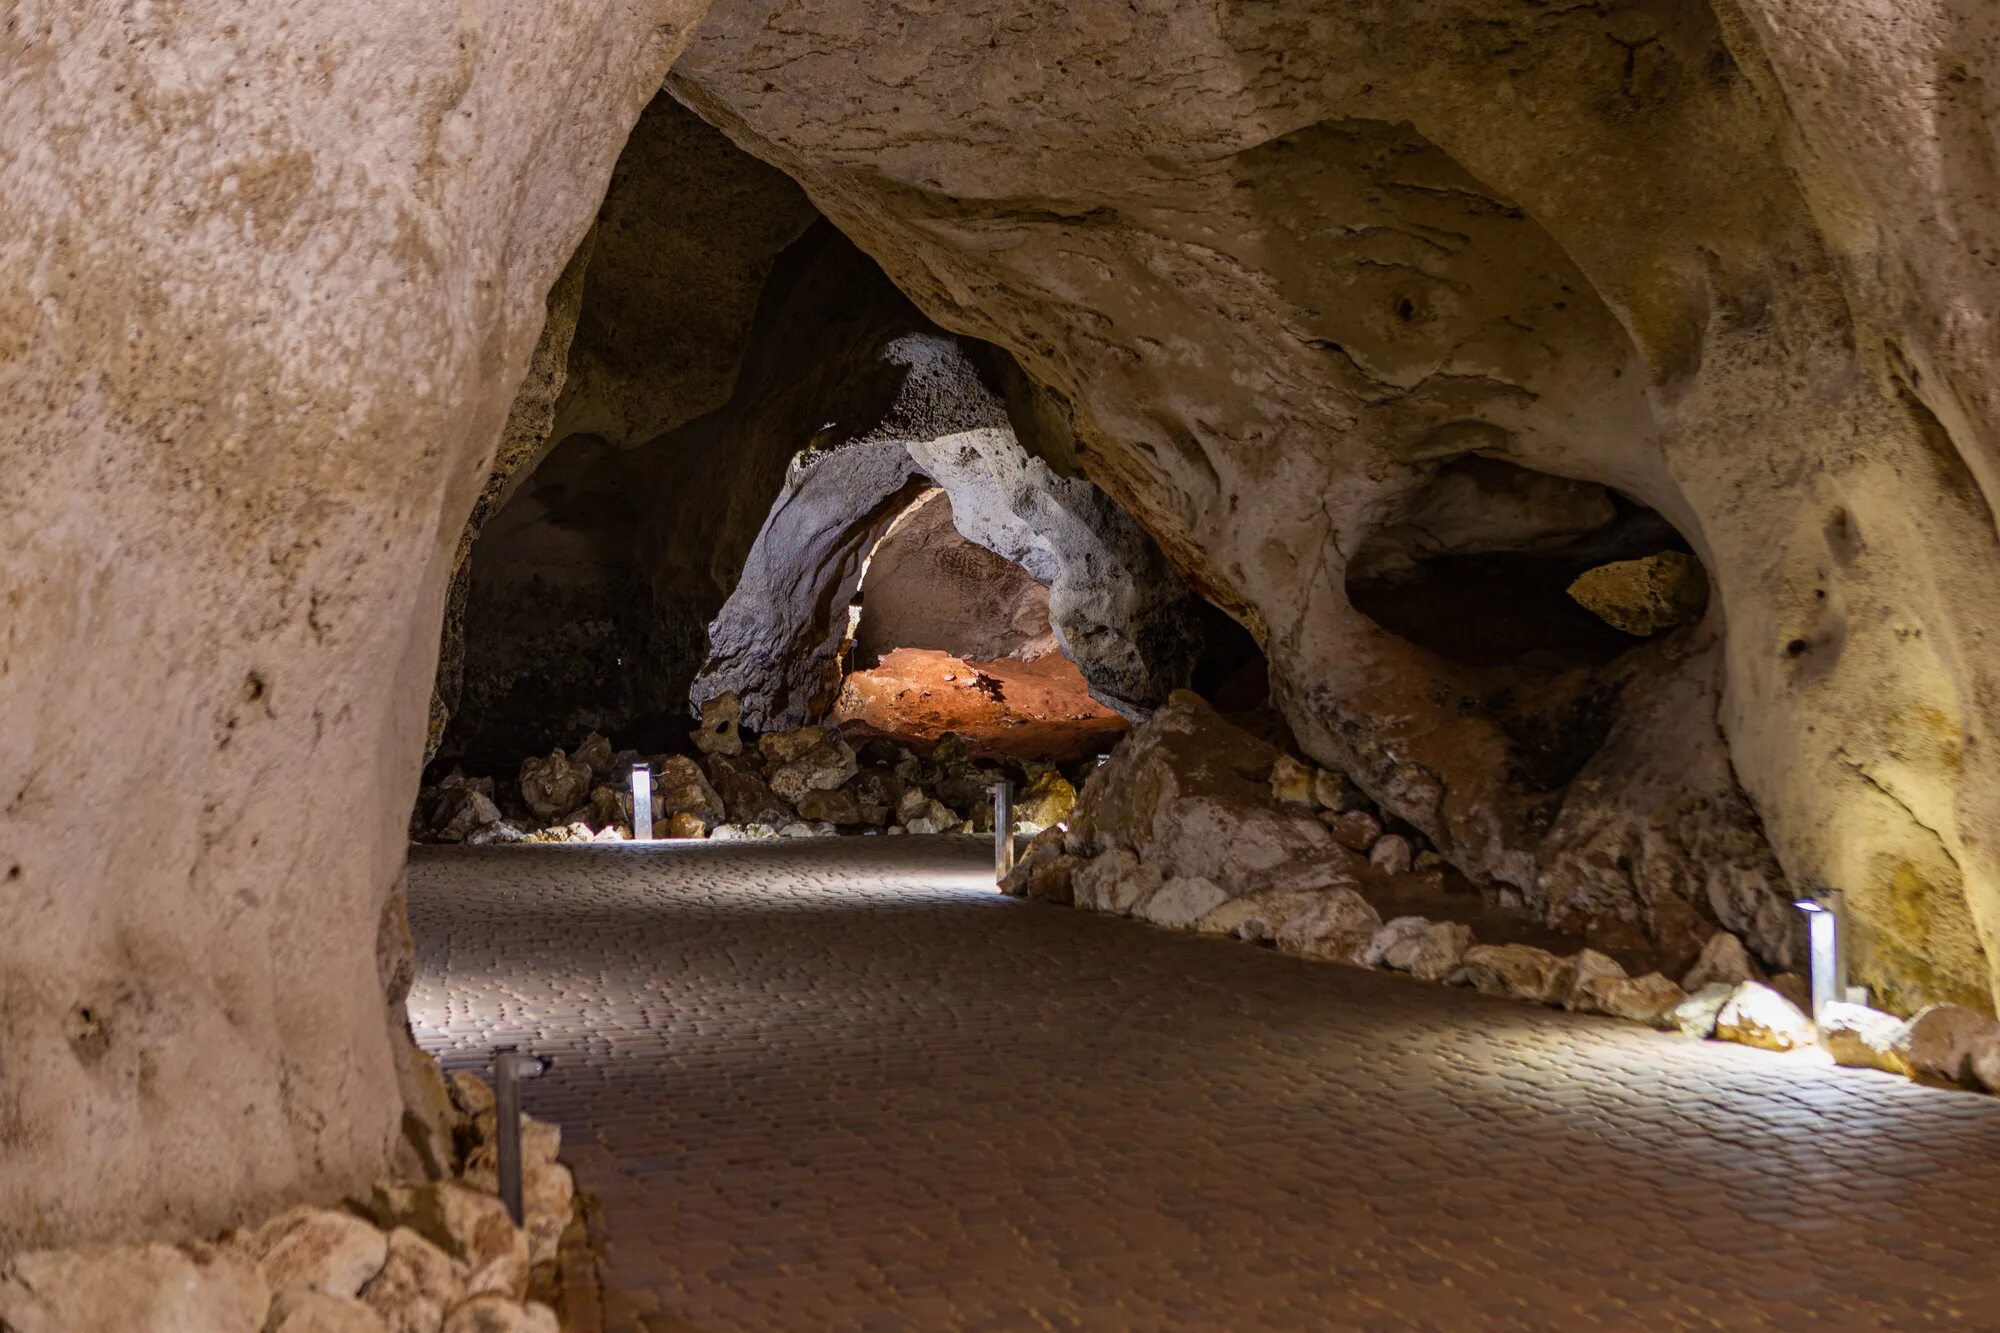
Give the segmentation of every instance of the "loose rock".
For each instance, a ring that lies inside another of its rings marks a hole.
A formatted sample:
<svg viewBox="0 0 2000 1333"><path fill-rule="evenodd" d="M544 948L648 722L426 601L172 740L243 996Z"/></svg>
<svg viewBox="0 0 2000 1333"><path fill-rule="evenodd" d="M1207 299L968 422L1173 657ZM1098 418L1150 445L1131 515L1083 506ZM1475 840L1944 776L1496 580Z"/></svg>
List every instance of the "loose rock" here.
<svg viewBox="0 0 2000 1333"><path fill-rule="evenodd" d="M488 1294L473 1297L455 1309L445 1321L441 1333L561 1333L554 1310L537 1302L522 1302Z"/></svg>
<svg viewBox="0 0 2000 1333"><path fill-rule="evenodd" d="M1372 813L1356 810L1336 816L1328 822L1335 841L1342 846L1361 853L1368 853L1382 836L1382 824Z"/></svg>
<svg viewBox="0 0 2000 1333"><path fill-rule="evenodd" d="M587 797L592 782L589 765L569 758L559 746L545 758L529 758L522 763L518 776L518 787L523 801L538 818L548 821L577 808Z"/></svg>
<svg viewBox="0 0 2000 1333"><path fill-rule="evenodd" d="M1409 841L1400 835L1388 834L1379 838L1370 850L1370 864L1386 874L1403 874L1412 870L1413 852Z"/></svg>
<svg viewBox="0 0 2000 1333"><path fill-rule="evenodd" d="M1204 877L1176 877L1164 881L1159 889L1147 896L1134 910L1133 915L1157 925L1177 929L1192 929L1197 921L1227 899L1226 891Z"/></svg>
<svg viewBox="0 0 2000 1333"><path fill-rule="evenodd" d="M440 1326L447 1312L465 1299L466 1293L462 1267L439 1246L408 1227L396 1227L388 1236L386 1260L380 1272L362 1289L360 1300L379 1315L388 1333L428 1333Z"/></svg>
<svg viewBox="0 0 2000 1333"><path fill-rule="evenodd" d="M1655 971L1637 978L1619 977L1602 977L1588 984L1585 997L1588 1007L1611 1016L1663 1028L1672 1025L1678 1007L1686 998L1686 993L1675 981Z"/></svg>
<svg viewBox="0 0 2000 1333"><path fill-rule="evenodd" d="M1314 805L1314 770L1289 755L1280 754L1274 764L1270 780L1273 798L1279 802L1310 807Z"/></svg>
<svg viewBox="0 0 2000 1333"><path fill-rule="evenodd" d="M1750 958L1740 939L1725 931L1717 931L1705 942L1696 961L1680 982L1686 991L1694 993L1711 984L1720 983L1733 987L1744 981L1760 980L1762 975Z"/></svg>
<svg viewBox="0 0 2000 1333"><path fill-rule="evenodd" d="M1812 1044L1815 1039L1815 1027L1801 1010L1777 992L1759 982L1745 981L1736 986L1717 1014L1714 1036L1718 1039L1775 1051L1788 1051Z"/></svg>
<svg viewBox="0 0 2000 1333"><path fill-rule="evenodd" d="M1571 983L1563 1001L1564 1007L1573 1011L1596 1012L1598 1008L1597 992L1593 988L1593 983L1628 978L1624 967L1615 960L1597 950L1585 948L1575 956Z"/></svg>
<svg viewBox="0 0 2000 1333"><path fill-rule="evenodd" d="M1467 950L1462 962L1450 978L1452 984L1469 985L1481 992L1551 1004L1560 1002L1567 993L1574 970L1574 960L1557 957L1542 949L1520 944L1476 945Z"/></svg>
<svg viewBox="0 0 2000 1333"><path fill-rule="evenodd" d="M382 1268L386 1255L386 1237L372 1225L350 1214L303 1205L290 1210L264 1224L245 1242L244 1249L258 1264L273 1292L299 1287L322 1291L337 1297L352 1297Z"/></svg>
<svg viewBox="0 0 2000 1333"><path fill-rule="evenodd" d="M1163 876L1159 867L1141 863L1136 855L1124 849L1113 849L1075 869L1071 878L1075 906L1102 912L1124 914L1162 886Z"/></svg>
<svg viewBox="0 0 2000 1333"><path fill-rule="evenodd" d="M1466 951L1474 943L1471 927L1455 922L1432 922L1417 916L1405 916L1390 921L1377 930L1361 961L1366 966L1382 966L1409 973L1421 980L1442 981L1460 964Z"/></svg>
<svg viewBox="0 0 2000 1333"><path fill-rule="evenodd" d="M320 1291L300 1288L282 1292L274 1299L262 1333L430 1333L438 1323L388 1325L379 1312L357 1299L332 1296Z"/></svg>
<svg viewBox="0 0 2000 1333"><path fill-rule="evenodd" d="M1980 1086L1971 1064L1974 1051L2000 1036L2000 1024L1968 1008L1950 1003L1929 1006L1916 1014L1898 1035L1894 1052L1908 1065L1911 1077L1937 1085L1971 1087Z"/></svg>
<svg viewBox="0 0 2000 1333"><path fill-rule="evenodd" d="M699 711L699 724L690 734L691 743L706 754L735 756L742 752L743 745L739 729L741 703L735 692L729 690L703 703Z"/></svg>
<svg viewBox="0 0 2000 1333"><path fill-rule="evenodd" d="M1893 1015L1861 1005L1844 1002L1833 1002L1826 1005L1818 1020L1819 1040L1837 1065L1877 1069L1907 1077L1912 1073L1907 1058L1898 1048L1907 1024Z"/></svg>
<svg viewBox="0 0 2000 1333"><path fill-rule="evenodd" d="M1670 1017L1671 1026L1682 1034L1699 1039L1707 1039L1713 1037L1719 1013L1736 989L1733 985L1725 983L1711 983L1690 994L1676 1005Z"/></svg>
<svg viewBox="0 0 2000 1333"><path fill-rule="evenodd" d="M162 1244L28 1252L14 1255L0 1271L0 1325L15 1333L260 1333L271 1297L266 1281L249 1257L210 1247L175 1248Z"/></svg>

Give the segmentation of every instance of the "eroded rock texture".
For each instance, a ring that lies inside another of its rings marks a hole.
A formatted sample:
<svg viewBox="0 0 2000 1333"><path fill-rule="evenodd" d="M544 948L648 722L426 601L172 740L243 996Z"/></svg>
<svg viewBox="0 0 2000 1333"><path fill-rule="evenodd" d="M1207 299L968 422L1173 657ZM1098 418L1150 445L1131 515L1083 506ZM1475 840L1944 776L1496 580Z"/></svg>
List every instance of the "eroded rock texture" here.
<svg viewBox="0 0 2000 1333"><path fill-rule="evenodd" d="M18 10L1 36L0 363L0 642L0 1033L0 1249L122 1234L208 1231L284 1200L361 1192L389 1161L401 1118L393 1052L404 1021L376 975L377 926L399 870L450 557L542 325L545 298L585 231L619 148L695 14L670 0L591 14L568 8L475 9L386 0L360 24L347 9L85 3Z"/></svg>
<svg viewBox="0 0 2000 1333"><path fill-rule="evenodd" d="M1584 902L1666 935L1682 913L1737 916L1774 963L1791 950L1777 875L1849 890L1858 975L1899 1006L1953 996L1991 1007L1988 955L2000 917L1992 764L1993 453L1994 165L1987 89L1995 18L1969 1L1809 6L1774 0L1540 8L1462 0L1418 10L1382 3L976 5L888 14L878 0L745 0L716 9L671 84L743 145L784 169L941 324L1002 345L1068 411L1084 470L1145 524L1200 588L1256 629L1289 721L1313 755L1343 767L1468 871L1550 905ZM1347 562L1447 470L1477 456L1605 485L1667 519L1713 578L1705 627L1637 650L1653 660L1561 680L1534 727L1483 678L1356 610ZM1648 870L1661 856L1730 858L1692 875Z"/></svg>

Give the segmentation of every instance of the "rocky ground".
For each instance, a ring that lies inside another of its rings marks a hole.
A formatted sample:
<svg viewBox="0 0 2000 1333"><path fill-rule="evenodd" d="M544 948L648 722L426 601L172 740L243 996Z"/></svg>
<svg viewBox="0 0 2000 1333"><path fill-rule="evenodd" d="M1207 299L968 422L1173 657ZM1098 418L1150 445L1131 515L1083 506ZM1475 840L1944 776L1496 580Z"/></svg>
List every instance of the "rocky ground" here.
<svg viewBox="0 0 2000 1333"><path fill-rule="evenodd" d="M1031 836L1064 820L1076 799L1075 782L1095 760L1072 761L1066 767L1036 760L979 758L961 735L945 734L923 754L888 738L848 740L839 730L813 725L750 737L739 727L735 696L723 695L706 706L690 740L698 755L614 751L610 740L593 732L571 753L560 748L524 761L512 782L454 771L421 791L411 822L415 840L486 845L527 842L627 841L633 838L631 768L643 762L651 767L654 839L758 839L856 834L931 834L992 831L993 787L1004 778L1016 782L1015 832Z"/></svg>
<svg viewBox="0 0 2000 1333"><path fill-rule="evenodd" d="M1475 887L1443 862L1415 830L1383 814L1342 774L1312 767L1239 727L1184 690L1131 735L1087 781L1068 820L1037 835L1001 887L1012 895L1136 918L1161 927L1235 937L1302 957L1399 972L1421 979L1781 1052L1819 1045L1838 1064L1884 1070L1938 1085L2000 1092L2000 1023L1963 1006L1941 1002L1904 1017L1856 1003L1830 1003L1812 1020L1807 977L1793 971L1767 975L1740 938L1712 923L1692 966L1664 972L1670 961L1615 919L1594 923L1577 937L1534 917L1505 888Z"/></svg>
<svg viewBox="0 0 2000 1333"><path fill-rule="evenodd" d="M0 1328L13 1333L369 1333L553 1333L579 1324L580 1312L594 1303L592 1263L569 1168L557 1160L562 1134L553 1124L522 1116L523 1223L516 1227L498 1196L497 1115L493 1090L471 1073L461 1072L436 1089L441 1131L437 1179L378 1182L370 1198L338 1208L296 1206L253 1228L231 1230L210 1241L21 1252L0 1271Z"/></svg>

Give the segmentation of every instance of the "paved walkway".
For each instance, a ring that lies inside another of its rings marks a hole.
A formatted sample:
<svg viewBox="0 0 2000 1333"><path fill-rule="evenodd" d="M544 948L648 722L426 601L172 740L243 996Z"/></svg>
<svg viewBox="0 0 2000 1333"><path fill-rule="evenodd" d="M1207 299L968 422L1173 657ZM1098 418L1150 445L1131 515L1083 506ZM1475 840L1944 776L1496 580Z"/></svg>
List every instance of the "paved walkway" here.
<svg viewBox="0 0 2000 1333"><path fill-rule="evenodd" d="M455 1065L515 1038L559 1062L526 1092L528 1109L563 1123L566 1153L605 1208L613 1324L620 1329L1892 1329L2000 1326L2000 1101L1551 1011L994 895L980 875L988 849L974 840L877 838L747 847L419 849L410 876L421 973L410 1003L421 1039Z"/></svg>

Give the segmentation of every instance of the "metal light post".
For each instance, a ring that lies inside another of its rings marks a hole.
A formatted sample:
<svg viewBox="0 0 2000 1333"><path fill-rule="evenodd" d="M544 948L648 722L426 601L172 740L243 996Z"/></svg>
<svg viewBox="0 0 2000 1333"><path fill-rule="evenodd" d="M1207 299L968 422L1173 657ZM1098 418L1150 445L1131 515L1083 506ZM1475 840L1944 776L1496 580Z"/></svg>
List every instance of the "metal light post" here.
<svg viewBox="0 0 2000 1333"><path fill-rule="evenodd" d="M505 1046L494 1049L494 1087L496 1103L497 1166L500 1197L515 1225L523 1225L523 1193L519 1079L538 1075L547 1068L546 1061L520 1053L516 1046Z"/></svg>
<svg viewBox="0 0 2000 1333"><path fill-rule="evenodd" d="M633 816L632 831L632 840L638 842L651 841L653 828L651 791L652 777L649 763L640 763L633 766L631 775Z"/></svg>
<svg viewBox="0 0 2000 1333"><path fill-rule="evenodd" d="M1013 837L1013 805L1014 783L1009 779L1001 779L993 784L994 820L994 847L996 880L1004 877L1014 868L1015 852Z"/></svg>
<svg viewBox="0 0 2000 1333"><path fill-rule="evenodd" d="M1847 977L1847 960L1844 924L1844 893L1839 889L1822 888L1809 897L1798 900L1793 904L1807 916L1809 932L1810 981L1813 1016L1817 1022L1827 1004L1851 1000Z"/></svg>

